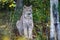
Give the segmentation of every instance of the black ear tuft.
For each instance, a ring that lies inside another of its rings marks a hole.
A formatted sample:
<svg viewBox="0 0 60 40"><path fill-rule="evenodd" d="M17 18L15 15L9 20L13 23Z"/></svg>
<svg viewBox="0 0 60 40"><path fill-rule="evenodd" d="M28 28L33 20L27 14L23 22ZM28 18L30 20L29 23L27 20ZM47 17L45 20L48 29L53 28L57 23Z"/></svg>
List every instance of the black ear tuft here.
<svg viewBox="0 0 60 40"><path fill-rule="evenodd" d="M32 5L30 5L30 8L32 8Z"/></svg>

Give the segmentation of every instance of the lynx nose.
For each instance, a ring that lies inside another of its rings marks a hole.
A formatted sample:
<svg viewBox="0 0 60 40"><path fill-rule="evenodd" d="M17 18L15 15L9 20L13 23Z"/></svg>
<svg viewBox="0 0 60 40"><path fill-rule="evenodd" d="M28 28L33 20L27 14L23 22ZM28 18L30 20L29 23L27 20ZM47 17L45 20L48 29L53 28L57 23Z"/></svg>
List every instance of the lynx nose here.
<svg viewBox="0 0 60 40"><path fill-rule="evenodd" d="M29 16L31 13L28 13Z"/></svg>

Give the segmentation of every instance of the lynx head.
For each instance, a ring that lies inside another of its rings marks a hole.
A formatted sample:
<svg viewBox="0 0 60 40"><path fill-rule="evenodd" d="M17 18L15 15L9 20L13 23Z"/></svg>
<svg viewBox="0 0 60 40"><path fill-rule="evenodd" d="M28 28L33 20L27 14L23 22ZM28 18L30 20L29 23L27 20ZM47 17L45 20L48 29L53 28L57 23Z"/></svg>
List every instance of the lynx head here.
<svg viewBox="0 0 60 40"><path fill-rule="evenodd" d="M32 5L30 6L25 6L24 4L23 10L23 14L24 12L25 17L31 17L32 15Z"/></svg>

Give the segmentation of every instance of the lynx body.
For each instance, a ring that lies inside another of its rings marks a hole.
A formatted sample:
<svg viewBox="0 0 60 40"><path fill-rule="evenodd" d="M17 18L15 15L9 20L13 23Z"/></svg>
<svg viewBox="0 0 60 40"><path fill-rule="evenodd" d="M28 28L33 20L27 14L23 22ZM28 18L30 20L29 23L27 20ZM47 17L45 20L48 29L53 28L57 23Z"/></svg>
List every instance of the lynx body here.
<svg viewBox="0 0 60 40"><path fill-rule="evenodd" d="M26 38L31 38L32 40L32 33L33 27L33 23L32 10L32 6L27 6L29 7L25 6L23 8L23 12L21 17L20 20L17 21L16 25L18 30L21 36L23 33Z"/></svg>

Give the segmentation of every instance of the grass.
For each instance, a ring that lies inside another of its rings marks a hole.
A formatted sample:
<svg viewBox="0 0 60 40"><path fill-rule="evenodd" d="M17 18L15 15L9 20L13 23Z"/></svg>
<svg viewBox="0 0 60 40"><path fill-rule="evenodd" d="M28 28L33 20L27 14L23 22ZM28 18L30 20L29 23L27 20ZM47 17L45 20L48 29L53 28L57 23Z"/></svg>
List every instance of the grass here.
<svg viewBox="0 0 60 40"><path fill-rule="evenodd" d="M16 36L18 37L14 37L14 40L28 40L24 37ZM11 40L10 36L2 36L2 40Z"/></svg>

